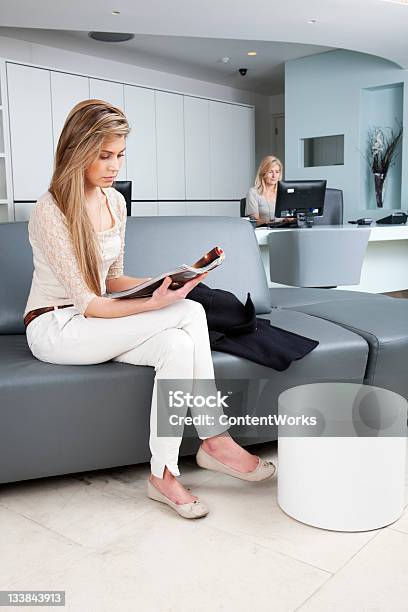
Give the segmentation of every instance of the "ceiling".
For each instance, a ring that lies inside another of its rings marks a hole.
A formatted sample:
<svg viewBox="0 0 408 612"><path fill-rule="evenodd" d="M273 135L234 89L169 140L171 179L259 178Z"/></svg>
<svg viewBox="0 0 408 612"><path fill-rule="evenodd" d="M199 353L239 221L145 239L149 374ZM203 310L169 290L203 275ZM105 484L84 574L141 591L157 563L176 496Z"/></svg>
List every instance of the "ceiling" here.
<svg viewBox="0 0 408 612"><path fill-rule="evenodd" d="M408 4L378 0L289 0L281 3L264 0L153 0L143 2L137 0L72 0L64 3L53 0L0 0L0 34L69 49L200 79L267 94L281 93L283 85L283 61L338 48L348 49L381 56L408 69L407 27L408 23ZM126 43L102 43L93 41L86 36L89 30L136 33L135 39ZM247 76L241 77L236 70L241 67L248 68ZM257 57L247 57L247 51L258 51ZM229 57L231 61L223 65L221 57ZM120 15L111 14L116 10Z"/></svg>
<svg viewBox="0 0 408 612"><path fill-rule="evenodd" d="M133 40L123 43L104 43L90 39L87 32L76 32L53 30L4 28L0 27L0 35L67 49L111 60L115 60L140 66L241 89L266 95L281 94L284 90L284 61L326 51L328 47L300 44L187 37L143 35L137 34ZM239 68L248 68L246 76L240 75ZM257 57L249 57L246 52L256 50ZM222 62L222 58L230 58L227 63Z"/></svg>

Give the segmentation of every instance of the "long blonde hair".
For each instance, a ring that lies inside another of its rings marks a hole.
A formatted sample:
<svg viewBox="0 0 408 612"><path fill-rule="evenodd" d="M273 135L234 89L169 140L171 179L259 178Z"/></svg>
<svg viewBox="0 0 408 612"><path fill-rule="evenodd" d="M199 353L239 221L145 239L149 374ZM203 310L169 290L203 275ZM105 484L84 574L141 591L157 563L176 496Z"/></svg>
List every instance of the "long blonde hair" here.
<svg viewBox="0 0 408 612"><path fill-rule="evenodd" d="M101 295L99 272L101 256L96 234L87 211L85 196L85 171L99 156L104 141L115 136L127 136L130 130L129 125L123 111L104 101L92 99L80 102L71 110L65 122L59 139L55 157L54 170L49 190L61 212L64 214L79 268L89 289L97 295Z"/></svg>
<svg viewBox="0 0 408 612"><path fill-rule="evenodd" d="M261 196L265 190L265 183L264 178L267 173L273 165L278 165L280 169L280 173L279 180L283 179L282 178L283 172L283 165L281 161L276 157L272 155L268 155L262 159L257 172L255 179L255 187Z"/></svg>

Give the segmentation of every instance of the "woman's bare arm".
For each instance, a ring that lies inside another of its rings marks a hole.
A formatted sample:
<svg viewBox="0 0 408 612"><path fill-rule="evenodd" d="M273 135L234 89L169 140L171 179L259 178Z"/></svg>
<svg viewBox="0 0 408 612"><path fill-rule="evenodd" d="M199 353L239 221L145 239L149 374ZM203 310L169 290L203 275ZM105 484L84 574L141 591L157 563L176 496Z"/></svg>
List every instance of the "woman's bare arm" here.
<svg viewBox="0 0 408 612"><path fill-rule="evenodd" d="M126 290L142 283L150 279L152 277L137 278L123 275L118 277L114 278L107 279L106 284L107 292L113 292Z"/></svg>
<svg viewBox="0 0 408 612"><path fill-rule="evenodd" d="M122 317L158 309L163 308L186 297L191 290L205 278L208 273L205 273L186 283L181 289L173 290L168 289L173 280L167 276L163 281L162 285L153 293L152 297L147 298L125 299L118 299L99 297L93 298L89 303L84 314L86 317L111 318Z"/></svg>

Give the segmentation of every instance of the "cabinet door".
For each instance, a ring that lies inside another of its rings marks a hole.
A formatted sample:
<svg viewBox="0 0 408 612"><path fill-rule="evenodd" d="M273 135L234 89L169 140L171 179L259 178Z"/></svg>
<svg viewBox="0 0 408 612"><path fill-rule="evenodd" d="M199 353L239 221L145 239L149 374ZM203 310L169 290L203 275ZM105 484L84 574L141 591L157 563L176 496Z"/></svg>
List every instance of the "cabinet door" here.
<svg viewBox="0 0 408 612"><path fill-rule="evenodd" d="M186 216L186 202L158 202L158 216Z"/></svg>
<svg viewBox="0 0 408 612"><path fill-rule="evenodd" d="M46 70L7 63L7 69L11 146L12 168L14 192L14 200L35 200L48 189L53 169L53 142L50 85L50 72Z"/></svg>
<svg viewBox="0 0 408 612"><path fill-rule="evenodd" d="M15 221L28 221L32 210L35 205L33 202L27 203L23 202L19 202L15 204Z"/></svg>
<svg viewBox="0 0 408 612"><path fill-rule="evenodd" d="M10 219L9 216L8 205L4 203L0 203L0 223L7 222L12 220L10 216Z"/></svg>
<svg viewBox="0 0 408 612"><path fill-rule="evenodd" d="M108 102L113 105L118 107L123 110L124 108L124 101L123 84L115 82L102 80L103 79L94 79L89 79L90 93L90 98L102 100Z"/></svg>
<svg viewBox="0 0 408 612"><path fill-rule="evenodd" d="M186 199L198 200L203 199L209 199L210 195L210 165L209 134L209 101L202 99L184 96L184 122L185 144L185 167L186 189Z"/></svg>
<svg viewBox="0 0 408 612"><path fill-rule="evenodd" d="M254 162L255 154L254 121L254 109L235 105L237 106L232 107L233 115L233 125L234 127L232 135L233 139L232 151L233 157L233 173L234 177L233 186L234 188L232 198L239 199L245 196L249 189L254 184L255 174Z"/></svg>
<svg viewBox="0 0 408 612"><path fill-rule="evenodd" d="M126 155L127 161L127 178L132 181L132 200L157 200L157 176L155 106L155 94L154 90L125 85L124 90L125 111L132 130L127 139Z"/></svg>
<svg viewBox="0 0 408 612"><path fill-rule="evenodd" d="M234 191L233 152L234 106L230 104L210 101L210 187L211 199L232 199Z"/></svg>
<svg viewBox="0 0 408 612"><path fill-rule="evenodd" d="M124 110L124 84L99 79L89 79L90 91L90 98L103 100L123 110ZM125 157L120 171L117 177L117 180L126 180L127 176L127 167L126 157Z"/></svg>
<svg viewBox="0 0 408 612"><path fill-rule="evenodd" d="M215 216L225 216L240 217L240 203L235 201L227 202L222 201L218 202L209 202L210 215Z"/></svg>
<svg viewBox="0 0 408 612"><path fill-rule="evenodd" d="M131 211L132 216L158 216L158 202L132 202L132 213Z"/></svg>
<svg viewBox="0 0 408 612"><path fill-rule="evenodd" d="M52 110L54 145L54 150L56 151L58 141L62 128L69 113L78 102L89 99L89 78L59 72L51 71L51 88Z"/></svg>
<svg viewBox="0 0 408 612"><path fill-rule="evenodd" d="M156 119L157 153L158 195L158 199L178 200L185 198L184 144L183 96L166 92L156 91Z"/></svg>
<svg viewBox="0 0 408 612"><path fill-rule="evenodd" d="M210 209L210 202L206 201L195 201L193 202L186 202L186 215L193 216L208 216L211 214Z"/></svg>

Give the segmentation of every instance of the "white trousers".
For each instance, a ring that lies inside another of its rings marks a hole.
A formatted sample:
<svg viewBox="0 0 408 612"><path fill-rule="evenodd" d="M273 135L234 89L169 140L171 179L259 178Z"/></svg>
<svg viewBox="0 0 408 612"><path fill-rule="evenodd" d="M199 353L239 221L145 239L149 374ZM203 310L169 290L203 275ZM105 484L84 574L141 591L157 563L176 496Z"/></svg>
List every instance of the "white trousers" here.
<svg viewBox="0 0 408 612"><path fill-rule="evenodd" d="M157 436L157 379L215 379L205 312L200 303L185 299L161 309L118 318L99 318L85 317L74 307L55 310L35 318L26 329L28 344L33 355L41 361L57 364L72 365L96 364L111 360L137 365L154 366L156 373L152 397L150 427L151 470L154 475L162 478L165 467L175 476L179 475L178 458L181 436ZM211 432L212 436L226 431L228 426L215 425ZM200 439L208 438L208 427L205 431L206 435L200 435L200 425L195 425ZM216 424L223 409L213 408Z"/></svg>

